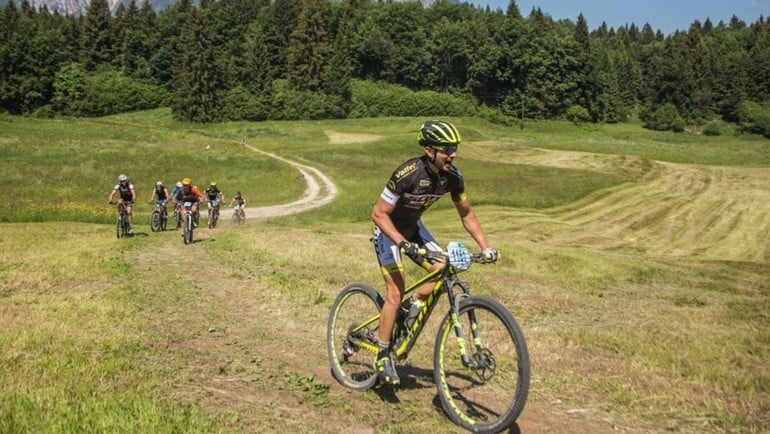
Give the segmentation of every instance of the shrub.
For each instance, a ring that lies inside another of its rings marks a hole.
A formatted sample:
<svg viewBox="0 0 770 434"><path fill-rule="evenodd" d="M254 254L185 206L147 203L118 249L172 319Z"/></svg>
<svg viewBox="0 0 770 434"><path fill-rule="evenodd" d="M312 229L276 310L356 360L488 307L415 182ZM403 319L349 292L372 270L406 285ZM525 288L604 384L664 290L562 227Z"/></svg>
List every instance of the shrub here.
<svg viewBox="0 0 770 434"><path fill-rule="evenodd" d="M77 65L73 64L62 69L58 78L59 83L58 96L53 100L63 113L76 116L99 116L155 108L169 105L171 96L165 88L157 85L145 83L125 76L121 73L111 68L102 69L93 74L85 77L85 84Z"/></svg>
<svg viewBox="0 0 770 434"><path fill-rule="evenodd" d="M478 108L472 99L446 92L424 91L415 92L405 87L388 83L354 80L351 83L352 101L349 118L375 117L382 116L432 116L436 115L457 116L474 115L478 114Z"/></svg>
<svg viewBox="0 0 770 434"><path fill-rule="evenodd" d="M286 80L282 79L273 81L272 94L270 113L270 119L277 120L285 120L322 119L326 118L327 108L329 104L327 98L323 93L311 91L299 91L290 89Z"/></svg>
<svg viewBox="0 0 770 434"><path fill-rule="evenodd" d="M714 122L710 122L703 130L703 134L709 136L720 136L721 134L721 129L718 123Z"/></svg>
<svg viewBox="0 0 770 434"><path fill-rule="evenodd" d="M590 115L587 109L579 105L572 105L566 110L565 115L566 119L575 124L579 124L587 122L590 120Z"/></svg>
<svg viewBox="0 0 770 434"><path fill-rule="evenodd" d="M680 132L684 131L685 122L675 106L670 103L661 106L652 112L648 111L644 112L642 120L644 121L643 126L646 128L659 131L671 131Z"/></svg>
<svg viewBox="0 0 770 434"><path fill-rule="evenodd" d="M739 119L741 130L749 133L760 134L770 139L770 108L751 101L742 102L739 112Z"/></svg>
<svg viewBox="0 0 770 434"><path fill-rule="evenodd" d="M261 121L268 119L268 110L259 98L253 95L243 86L238 87L228 90L224 97L223 116L225 120L238 120Z"/></svg>

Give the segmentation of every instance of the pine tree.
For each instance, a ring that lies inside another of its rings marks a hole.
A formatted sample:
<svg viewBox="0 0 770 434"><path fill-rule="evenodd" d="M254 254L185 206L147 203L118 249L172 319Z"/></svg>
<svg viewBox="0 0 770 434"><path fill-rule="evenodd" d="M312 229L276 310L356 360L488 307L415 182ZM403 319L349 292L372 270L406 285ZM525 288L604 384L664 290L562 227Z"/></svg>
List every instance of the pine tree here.
<svg viewBox="0 0 770 434"><path fill-rule="evenodd" d="M95 70L97 66L104 64L110 64L116 57L116 43L113 32L112 25L112 20L107 2L107 0L92 0L89 5L86 11L82 39L84 54L84 64L88 70Z"/></svg>
<svg viewBox="0 0 770 434"><path fill-rule="evenodd" d="M178 57L173 66L173 85L175 97L172 107L172 113L176 119L195 122L215 122L221 118L221 107L220 94L222 87L220 76L221 69L216 54L216 48L206 19L201 11L196 7L192 7L189 12L188 20L180 35L178 50Z"/></svg>
<svg viewBox="0 0 770 434"><path fill-rule="evenodd" d="M290 88L298 90L320 91L328 66L327 59L330 51L328 45L324 20L324 15L327 11L325 0L305 0L297 25L291 36L289 48L287 55L287 78Z"/></svg>

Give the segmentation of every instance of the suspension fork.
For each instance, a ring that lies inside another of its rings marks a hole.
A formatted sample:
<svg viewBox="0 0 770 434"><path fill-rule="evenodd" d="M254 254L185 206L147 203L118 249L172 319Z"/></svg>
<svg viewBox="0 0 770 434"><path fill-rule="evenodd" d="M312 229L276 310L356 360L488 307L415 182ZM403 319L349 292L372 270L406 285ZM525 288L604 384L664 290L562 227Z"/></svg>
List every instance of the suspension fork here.
<svg viewBox="0 0 770 434"><path fill-rule="evenodd" d="M450 304L450 321L455 333L456 341L462 362L464 366L472 369L477 367L478 363L472 358L467 349L467 340L460 323L459 316L460 304L465 300L470 299L469 289L466 283L459 280L455 277L451 277L444 280L444 284L447 285L447 292ZM472 310L468 312L468 316L472 339L472 343L477 349L481 349L481 342L475 312ZM459 285L464 292L455 294L453 290L455 285Z"/></svg>

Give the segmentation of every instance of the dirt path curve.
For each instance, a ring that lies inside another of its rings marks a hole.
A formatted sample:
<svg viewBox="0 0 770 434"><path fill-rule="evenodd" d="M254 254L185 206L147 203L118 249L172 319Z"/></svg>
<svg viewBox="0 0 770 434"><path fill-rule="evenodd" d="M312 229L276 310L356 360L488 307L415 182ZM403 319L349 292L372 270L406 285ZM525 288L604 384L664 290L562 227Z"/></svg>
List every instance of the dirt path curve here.
<svg viewBox="0 0 770 434"><path fill-rule="evenodd" d="M261 207L245 207L246 218L264 218L284 216L306 211L332 202L338 194L338 189L332 180L316 168L302 164L256 148L252 146L244 144L244 146L253 151L284 162L296 168L307 184L307 188L301 198L291 203ZM229 219L232 215L232 209L222 210L223 217Z"/></svg>

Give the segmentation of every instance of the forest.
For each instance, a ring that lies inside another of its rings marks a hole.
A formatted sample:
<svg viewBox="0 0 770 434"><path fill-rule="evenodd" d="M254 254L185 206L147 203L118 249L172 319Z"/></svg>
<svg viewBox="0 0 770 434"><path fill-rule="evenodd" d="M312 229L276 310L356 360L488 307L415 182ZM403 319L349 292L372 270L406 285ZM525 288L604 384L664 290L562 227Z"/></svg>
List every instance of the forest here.
<svg viewBox="0 0 770 434"><path fill-rule="evenodd" d="M688 30L665 35L648 24L589 29L582 13L573 20L555 20L538 7L523 16L514 0L502 11L443 0L425 8L417 1L323 0L202 0L196 4L182 0L158 12L145 0L140 6L135 0L111 13L105 0L92 0L84 15L71 16L34 8L26 1L6 3L0 14L0 114L42 116L98 116L170 105L175 119L194 122L215 122L225 120L282 120L434 115L471 115L510 125L524 120L565 119L577 122L614 123L637 117L650 129L682 131L689 125L701 125L705 133L719 134L719 124L736 124L739 131L770 136L770 22L762 17L749 25L734 16L729 22L693 21Z"/></svg>

